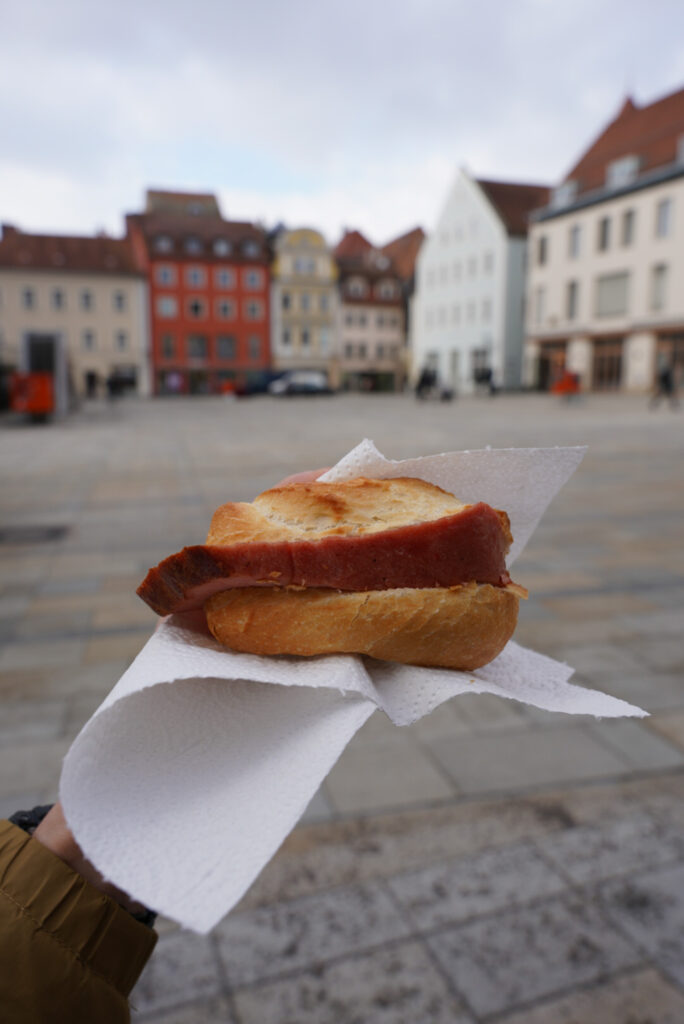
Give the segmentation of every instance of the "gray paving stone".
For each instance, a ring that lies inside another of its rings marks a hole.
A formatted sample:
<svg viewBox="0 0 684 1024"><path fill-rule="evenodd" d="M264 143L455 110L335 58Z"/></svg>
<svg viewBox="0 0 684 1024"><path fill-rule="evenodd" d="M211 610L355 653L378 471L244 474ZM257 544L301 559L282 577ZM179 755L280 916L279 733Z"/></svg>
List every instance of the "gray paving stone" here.
<svg viewBox="0 0 684 1024"><path fill-rule="evenodd" d="M30 743L4 744L0 747L0 793L5 796L35 792L56 788L60 776L62 760L70 745L69 740L59 739L46 739Z"/></svg>
<svg viewBox="0 0 684 1024"><path fill-rule="evenodd" d="M156 1024L236 1024L236 1019L233 1014L228 1000L224 996L207 1000L200 1003L184 1004L168 1011L140 1012L132 1008L131 1020L133 1024L144 1021Z"/></svg>
<svg viewBox="0 0 684 1024"><path fill-rule="evenodd" d="M74 667L79 665L83 656L84 644L83 640L61 639L52 639L45 641L38 641L34 638L30 641L8 643L0 652L0 671L28 670L58 666L63 667Z"/></svg>
<svg viewBox="0 0 684 1024"><path fill-rule="evenodd" d="M541 1004L497 1019L497 1024L680 1024L684 1019L684 994L676 989L654 970L638 970L632 973L614 978L604 983Z"/></svg>
<svg viewBox="0 0 684 1024"><path fill-rule="evenodd" d="M461 790L466 793L478 793L521 789L558 782L625 774L627 770L622 760L579 726L571 726L552 730L521 731L461 737L455 742L439 738L430 745L433 753Z"/></svg>
<svg viewBox="0 0 684 1024"><path fill-rule="evenodd" d="M388 880L389 887L418 929L427 930L528 902L537 898L561 892L566 888L566 882L540 856L530 843L484 851L474 856L434 865L419 870L398 875Z"/></svg>
<svg viewBox="0 0 684 1024"><path fill-rule="evenodd" d="M618 932L607 925L595 906L569 898L550 900L526 908L510 910L487 918L479 919L434 935L428 941L443 969L475 1013L484 1015L502 1012L572 987L596 980L614 971L637 964L642 959Z"/></svg>
<svg viewBox="0 0 684 1024"><path fill-rule="evenodd" d="M681 621L679 634L666 636L647 636L642 635L630 645L639 657L651 670L670 672L684 670L684 615L680 610Z"/></svg>
<svg viewBox="0 0 684 1024"><path fill-rule="evenodd" d="M684 764L684 753L665 739L654 734L645 724L632 720L620 720L611 722L589 723L588 729L618 754L628 766L636 770L652 770L674 768Z"/></svg>
<svg viewBox="0 0 684 1024"><path fill-rule="evenodd" d="M623 645L599 643L585 646L578 644L557 651L556 657L560 660L572 665L575 671L591 681L619 676L623 673L639 674L642 670L647 677L649 673L647 667L641 659L635 656L634 652ZM578 626L576 632L581 638L582 626Z"/></svg>
<svg viewBox="0 0 684 1024"><path fill-rule="evenodd" d="M180 1003L191 1003L200 999L218 996L220 992L220 983L216 955L209 938L182 931L175 931L160 937L152 956L130 996L131 1005L140 1011L155 1011L174 1007Z"/></svg>
<svg viewBox="0 0 684 1024"><path fill-rule="evenodd" d="M684 863L673 867L656 869L633 876L626 880L607 883L601 887L601 898L611 918L644 950L650 954L661 969L671 976L680 986L684 986Z"/></svg>
<svg viewBox="0 0 684 1024"><path fill-rule="evenodd" d="M422 946L415 942L405 942L358 957L339 961L324 967L275 982L263 983L256 988L238 990L234 996L241 1024L429 1024L474 1024L474 1020L453 995Z"/></svg>
<svg viewBox="0 0 684 1024"><path fill-rule="evenodd" d="M579 826L536 839L534 845L566 875L578 883L583 884L638 870L646 866L655 867L669 863L684 855L684 830L673 824L665 823L648 814L636 812L629 816L605 820L593 825Z"/></svg>
<svg viewBox="0 0 684 1024"><path fill-rule="evenodd" d="M243 985L298 969L306 968L361 949L368 949L387 941L405 936L408 929L385 890L378 885L369 884L336 889L289 902L279 903L230 916L218 926L215 933L226 973L233 986Z"/></svg>
<svg viewBox="0 0 684 1024"><path fill-rule="evenodd" d="M67 715L67 700L52 700L15 700L3 701L0 719L0 740L3 744L22 743L34 739L54 739L63 732Z"/></svg>

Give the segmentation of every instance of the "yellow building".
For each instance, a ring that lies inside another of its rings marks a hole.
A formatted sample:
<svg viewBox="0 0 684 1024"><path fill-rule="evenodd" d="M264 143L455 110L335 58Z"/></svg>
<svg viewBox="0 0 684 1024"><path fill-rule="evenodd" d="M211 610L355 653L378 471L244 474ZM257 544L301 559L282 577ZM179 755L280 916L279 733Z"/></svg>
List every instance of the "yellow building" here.
<svg viewBox="0 0 684 1024"><path fill-rule="evenodd" d="M300 369L325 371L333 388L338 385L338 374L335 363L336 288L337 270L335 262L323 236L317 231L305 228L293 230L281 229L273 241L274 261L272 269L271 320L271 342L273 369L277 371Z"/></svg>

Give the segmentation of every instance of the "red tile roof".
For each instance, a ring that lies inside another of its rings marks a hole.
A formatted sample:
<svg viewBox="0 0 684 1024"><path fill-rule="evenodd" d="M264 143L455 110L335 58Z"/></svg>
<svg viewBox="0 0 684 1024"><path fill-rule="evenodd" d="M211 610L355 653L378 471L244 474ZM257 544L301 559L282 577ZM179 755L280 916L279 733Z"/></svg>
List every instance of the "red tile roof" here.
<svg viewBox="0 0 684 1024"><path fill-rule="evenodd" d="M197 259L199 254L187 255L182 244L189 238L195 238L207 247L201 258L212 257L211 244L220 239L228 241L236 248L246 241L256 241L260 248L260 255L256 258L264 261L268 256L266 233L263 228L249 222L228 221L220 217L206 216L195 216L191 214L147 213L126 215L126 222L133 230L137 228L142 232L151 255L164 256L161 252L155 253L154 240L164 235L172 240L173 250L167 254L174 259L179 257Z"/></svg>
<svg viewBox="0 0 684 1024"><path fill-rule="evenodd" d="M550 190L548 186L535 184L521 184L478 179L477 183L494 207L503 222L508 234L512 236L523 236L527 234L529 215L533 210L547 205L550 197Z"/></svg>
<svg viewBox="0 0 684 1024"><path fill-rule="evenodd" d="M392 260L395 269L403 281L410 281L414 275L415 263L420 248L425 238L425 233L422 228L417 227L382 246L382 252Z"/></svg>
<svg viewBox="0 0 684 1024"><path fill-rule="evenodd" d="M24 233L13 226L4 224L0 241L0 267L25 268L43 270L122 274L140 274L144 270L136 260L133 247L128 238L113 238L105 235L87 236L61 236Z"/></svg>
<svg viewBox="0 0 684 1024"><path fill-rule="evenodd" d="M574 180L578 182L578 194L605 186L607 166L613 161L625 156L636 155L640 157L640 173L674 162L677 157L679 139L684 135L684 88L640 108L629 97L625 100L617 116L607 125L566 176L565 181Z"/></svg>
<svg viewBox="0 0 684 1024"><path fill-rule="evenodd" d="M146 193L146 202L145 213L152 213L189 214L193 216L199 216L222 217L218 202L214 193L205 193L183 192L149 189Z"/></svg>
<svg viewBox="0 0 684 1024"><path fill-rule="evenodd" d="M362 233L357 230L345 230L343 237L333 251L335 258L345 258L350 257L355 258L360 257L373 249L373 245Z"/></svg>

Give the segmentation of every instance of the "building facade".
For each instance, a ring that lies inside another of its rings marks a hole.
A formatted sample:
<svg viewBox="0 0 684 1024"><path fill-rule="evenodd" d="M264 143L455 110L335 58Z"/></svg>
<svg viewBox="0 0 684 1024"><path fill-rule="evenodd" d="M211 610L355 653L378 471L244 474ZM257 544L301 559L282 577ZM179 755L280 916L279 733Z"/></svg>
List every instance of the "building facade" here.
<svg viewBox="0 0 684 1024"><path fill-rule="evenodd" d="M339 303L337 336L340 386L348 390L379 391L402 390L405 373L405 315L402 282L389 256L377 249L358 231L347 231L334 251L339 269Z"/></svg>
<svg viewBox="0 0 684 1024"><path fill-rule="evenodd" d="M651 388L659 368L668 363L681 383L684 379L684 293L679 286L684 277L684 89L641 109L629 100L553 193L549 205L532 216L525 353L525 383L546 390L568 372L578 375L584 389L643 391Z"/></svg>
<svg viewBox="0 0 684 1024"><path fill-rule="evenodd" d="M270 257L265 231L254 224L224 220L214 197L206 194L148 192L145 213L126 216L129 232L146 253L150 301L152 379L154 394L208 394L231 390L248 392L265 388L271 367L269 328L270 304Z"/></svg>
<svg viewBox="0 0 684 1024"><path fill-rule="evenodd" d="M338 387L339 378L335 357L335 337L337 302L337 268L323 235L309 227L294 230L280 229L275 234L272 243L274 259L271 270L271 336L273 369L278 372L300 369L321 371L326 373L331 386Z"/></svg>
<svg viewBox="0 0 684 1024"><path fill-rule="evenodd" d="M56 375L58 412L64 412L70 398L103 393L109 380L142 394L149 393L148 355L147 288L144 268L130 238L58 236L25 233L12 226L3 224L0 242L0 364L22 370L43 369Z"/></svg>
<svg viewBox="0 0 684 1024"><path fill-rule="evenodd" d="M547 186L477 180L461 169L450 191L436 225L423 244L417 257L415 290L411 306L411 375L414 382L425 367L435 371L442 386L457 392L470 393L482 384L514 389L521 386L524 325L523 309L528 216L532 210L547 203L549 192Z"/></svg>

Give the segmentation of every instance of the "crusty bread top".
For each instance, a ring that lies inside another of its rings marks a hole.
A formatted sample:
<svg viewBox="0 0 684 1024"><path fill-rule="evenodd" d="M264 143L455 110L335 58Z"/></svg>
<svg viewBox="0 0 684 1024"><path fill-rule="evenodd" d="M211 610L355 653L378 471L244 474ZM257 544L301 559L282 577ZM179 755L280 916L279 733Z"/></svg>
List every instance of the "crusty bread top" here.
<svg viewBox="0 0 684 1024"><path fill-rule="evenodd" d="M384 480L358 478L348 481L332 483L295 483L273 488L260 494L252 503L229 503L218 508L214 514L206 543L217 546L252 541L291 540L317 540L328 536L348 534L359 536L454 515L466 507L452 495L438 487L419 479L399 478Z"/></svg>

